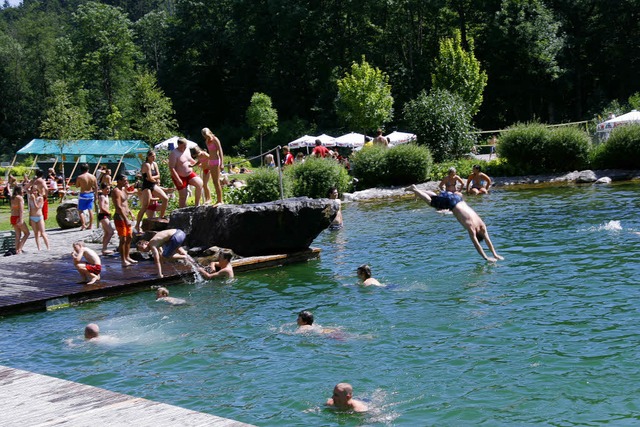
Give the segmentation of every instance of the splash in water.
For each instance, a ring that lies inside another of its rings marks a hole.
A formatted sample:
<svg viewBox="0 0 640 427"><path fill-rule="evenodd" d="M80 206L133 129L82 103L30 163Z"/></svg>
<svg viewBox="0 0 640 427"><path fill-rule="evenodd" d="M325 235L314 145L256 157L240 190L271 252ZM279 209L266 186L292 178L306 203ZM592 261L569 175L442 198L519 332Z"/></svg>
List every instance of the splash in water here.
<svg viewBox="0 0 640 427"><path fill-rule="evenodd" d="M607 231L614 231L612 232L622 231L622 227L620 221L616 220L612 220L608 222L597 226L593 226L587 229L583 229L579 231L582 231L596 232Z"/></svg>

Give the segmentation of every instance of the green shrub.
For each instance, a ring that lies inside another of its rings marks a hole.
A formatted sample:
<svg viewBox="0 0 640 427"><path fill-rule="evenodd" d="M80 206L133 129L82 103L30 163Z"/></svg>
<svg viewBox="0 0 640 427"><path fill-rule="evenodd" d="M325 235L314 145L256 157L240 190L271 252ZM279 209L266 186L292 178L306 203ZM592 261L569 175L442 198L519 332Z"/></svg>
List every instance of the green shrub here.
<svg viewBox="0 0 640 427"><path fill-rule="evenodd" d="M631 169L640 168L640 124L634 124L615 128L607 141L599 145L593 152L591 157L594 168L608 168Z"/></svg>
<svg viewBox="0 0 640 427"><path fill-rule="evenodd" d="M312 198L322 198L326 197L329 189L336 186L340 194L349 190L350 182L350 178L345 168L334 160L321 158L309 157L302 163L297 163L285 169L285 175L290 176L293 183L293 194L295 197L306 196Z"/></svg>
<svg viewBox="0 0 640 427"><path fill-rule="evenodd" d="M404 118L417 135L418 144L427 146L431 150L434 160L440 162L446 159L454 159L462 156L470 151L475 141L470 132L472 130L470 113L468 107L461 98L445 90L439 89L432 91L428 94L423 90L417 98L408 102L404 108Z"/></svg>
<svg viewBox="0 0 640 427"><path fill-rule="evenodd" d="M545 162L541 167L549 171L557 172L578 169L583 169L588 166L589 152L591 148L591 140L588 134L584 131L576 127L565 127L552 128L546 151Z"/></svg>
<svg viewBox="0 0 640 427"><path fill-rule="evenodd" d="M170 169L168 165L168 159L170 151L166 150L156 150L156 162L158 165L159 172L161 179L161 186L166 187L173 187L174 185L172 180L171 175Z"/></svg>
<svg viewBox="0 0 640 427"><path fill-rule="evenodd" d="M512 166L521 170L523 174L541 172L539 164L546 154L545 150L548 144L551 133L548 128L541 124L537 123L531 124L518 124L509 128L507 132L503 132L501 136L500 141L496 148L499 156L507 160Z"/></svg>
<svg viewBox="0 0 640 427"><path fill-rule="evenodd" d="M278 169L272 168L258 168L251 174L249 174L246 181L247 185L245 189L246 193L246 203L258 203L278 200L281 198L280 189L280 185ZM286 174L283 175L284 198L290 197L290 186Z"/></svg>
<svg viewBox="0 0 640 427"><path fill-rule="evenodd" d="M238 205L248 203L248 196L247 187L242 187L238 188L231 186L223 186L223 199L225 203Z"/></svg>
<svg viewBox="0 0 640 427"><path fill-rule="evenodd" d="M564 171L585 168L588 163L591 144L589 136L583 131L574 127L562 127L551 129L539 123L532 124L519 124L504 132L497 147L498 155L507 160L511 167L516 168L521 174Z"/></svg>
<svg viewBox="0 0 640 427"><path fill-rule="evenodd" d="M387 181L386 177L388 172L387 160L386 156L387 148L379 146L367 146L356 152L351 156L350 161L353 174L358 180L358 188L370 188L385 185Z"/></svg>
<svg viewBox="0 0 640 427"><path fill-rule="evenodd" d="M470 175L474 164L479 164L482 166L482 170L485 171L486 162L471 158L462 158L460 159L434 164L431 171L430 179L434 181L440 181L447 175L450 167L455 167L458 175L465 180Z"/></svg>
<svg viewBox="0 0 640 427"><path fill-rule="evenodd" d="M385 154L387 167L387 183L391 185L404 185L423 182L430 176L433 160L430 152L428 148L415 145L416 144L403 144L388 149Z"/></svg>

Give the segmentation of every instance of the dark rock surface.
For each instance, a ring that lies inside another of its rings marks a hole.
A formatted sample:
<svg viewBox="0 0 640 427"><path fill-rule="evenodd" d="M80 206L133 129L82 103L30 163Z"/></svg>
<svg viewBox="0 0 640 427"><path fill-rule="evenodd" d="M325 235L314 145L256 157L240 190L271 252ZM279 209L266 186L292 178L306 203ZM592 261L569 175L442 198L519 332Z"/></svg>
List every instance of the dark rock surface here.
<svg viewBox="0 0 640 427"><path fill-rule="evenodd" d="M170 218L169 227L182 229L187 235L185 245L189 247L206 247L217 246L231 249L240 256L254 256L289 253L307 249L320 232L327 228L339 210L339 202L326 199L313 199L301 197L266 203L241 205L222 205L217 207L207 206L189 207L173 211Z"/></svg>

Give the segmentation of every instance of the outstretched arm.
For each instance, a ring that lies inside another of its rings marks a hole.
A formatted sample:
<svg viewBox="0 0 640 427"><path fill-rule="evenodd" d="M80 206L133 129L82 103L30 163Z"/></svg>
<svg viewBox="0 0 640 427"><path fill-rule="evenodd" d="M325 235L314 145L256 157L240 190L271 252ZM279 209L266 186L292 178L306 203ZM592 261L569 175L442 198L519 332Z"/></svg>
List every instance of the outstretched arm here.
<svg viewBox="0 0 640 427"><path fill-rule="evenodd" d="M163 278L162 267L162 263L161 256L157 247L153 246L150 248L155 262L158 275L161 278Z"/></svg>
<svg viewBox="0 0 640 427"><path fill-rule="evenodd" d="M488 232L485 232L484 237L488 247L496 259L502 260L505 258L497 254L491 241L489 237Z"/></svg>
<svg viewBox="0 0 640 427"><path fill-rule="evenodd" d="M494 258L489 258L485 253L480 243L477 238L476 233L472 230L470 229L468 230L470 238L476 249L479 254L486 260L491 262L495 262L497 260Z"/></svg>

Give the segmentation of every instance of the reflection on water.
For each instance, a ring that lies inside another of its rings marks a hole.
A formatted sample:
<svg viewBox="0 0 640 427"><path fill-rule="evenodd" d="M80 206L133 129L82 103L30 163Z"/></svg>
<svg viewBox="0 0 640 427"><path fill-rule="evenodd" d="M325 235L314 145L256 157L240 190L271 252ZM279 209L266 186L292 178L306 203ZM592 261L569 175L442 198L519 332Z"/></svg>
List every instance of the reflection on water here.
<svg viewBox="0 0 640 427"><path fill-rule="evenodd" d="M640 270L640 226L637 211L639 187L631 183L606 186L497 190L487 196L467 199L487 223L497 251L507 259L494 264L485 263L477 254L464 230L451 215L440 215L422 202L412 200L348 203L343 206L345 229L322 233L314 244L322 248L321 259L287 267L244 273L230 282L200 281L170 286L171 296L187 299L189 306L157 304L153 290L53 312L10 317L0 321L0 363L260 425L550 425L614 423L631 425L637 417L636 405L640 298L635 279ZM336 383L353 383L356 397L366 400L373 410L363 415L349 415L325 409L324 404ZM329 334L296 334L294 324L298 311L311 309L318 324L341 332L339 340ZM102 332L117 339L117 345L88 345L81 338L85 324L97 322ZM365 262L371 266L374 276L389 287L359 287L355 269Z"/></svg>

